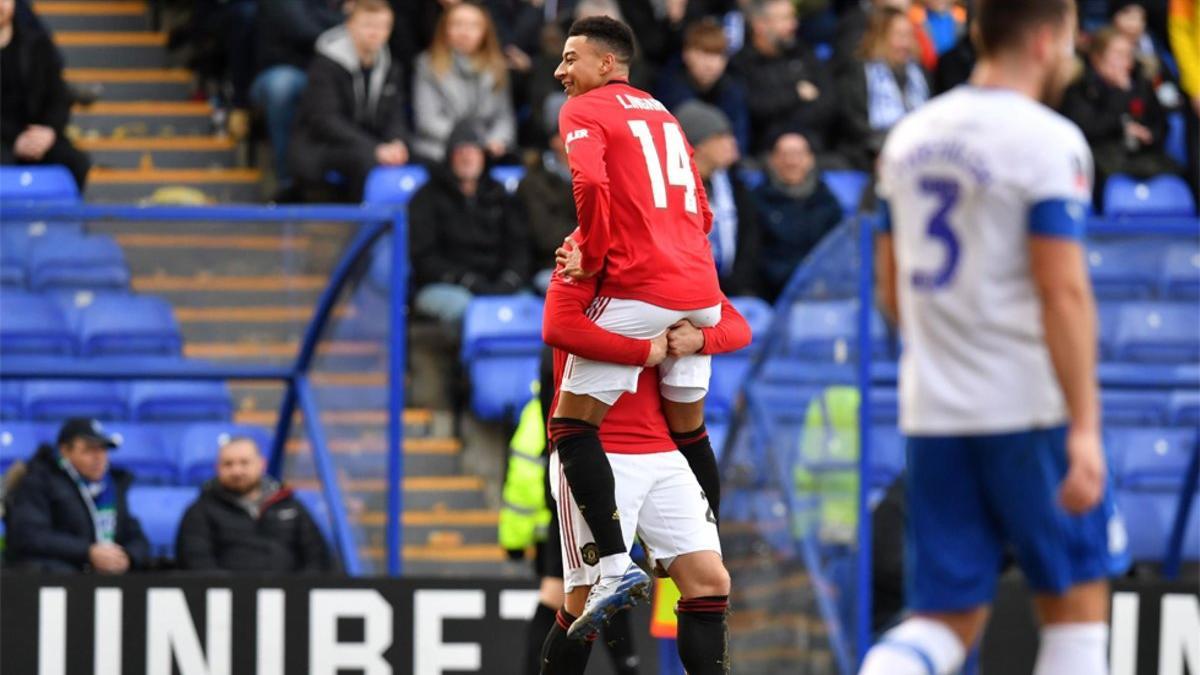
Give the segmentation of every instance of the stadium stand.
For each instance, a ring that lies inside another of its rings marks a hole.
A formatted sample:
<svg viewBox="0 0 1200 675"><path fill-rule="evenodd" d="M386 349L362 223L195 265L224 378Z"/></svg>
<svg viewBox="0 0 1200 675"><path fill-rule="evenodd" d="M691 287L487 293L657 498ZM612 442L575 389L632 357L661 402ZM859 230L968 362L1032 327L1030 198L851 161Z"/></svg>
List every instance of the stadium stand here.
<svg viewBox="0 0 1200 675"><path fill-rule="evenodd" d="M131 512L138 518L151 547L153 557L169 559L173 557L178 527L185 511L199 494L199 489L191 486L149 486L135 485L130 490L128 497Z"/></svg>
<svg viewBox="0 0 1200 675"><path fill-rule="evenodd" d="M530 295L484 296L473 299L464 318L462 334L462 362L467 369L471 383L471 408L481 418L487 420L515 419L531 395L530 385L538 378L540 355L542 350L541 331L542 300Z"/></svg>
<svg viewBox="0 0 1200 675"><path fill-rule="evenodd" d="M1158 176L1147 181L1140 181L1128 176L1119 174L1110 177L1104 188L1105 216L1196 216L1196 205L1192 194L1184 180L1177 176L1166 175Z"/></svg>

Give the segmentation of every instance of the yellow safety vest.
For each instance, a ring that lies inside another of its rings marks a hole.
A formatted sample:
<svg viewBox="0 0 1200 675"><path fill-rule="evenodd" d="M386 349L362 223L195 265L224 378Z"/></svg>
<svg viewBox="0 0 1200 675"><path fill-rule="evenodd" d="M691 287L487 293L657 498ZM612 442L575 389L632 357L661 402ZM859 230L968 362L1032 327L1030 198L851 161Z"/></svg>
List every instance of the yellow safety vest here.
<svg viewBox="0 0 1200 675"><path fill-rule="evenodd" d="M824 541L852 541L855 534L858 515L858 492L861 482L858 468L859 450L858 414L861 397L857 388L849 386L830 386L811 400L807 409L801 441L801 461L795 466L794 479L800 494L817 497L818 507L795 514L794 527L800 532L812 532L815 528Z"/></svg>
<svg viewBox="0 0 1200 675"><path fill-rule="evenodd" d="M506 479L502 493L502 504L499 516L498 537L500 546L506 550L524 550L545 539L552 514L546 504L544 483L546 468L542 456L546 448L546 432L538 392L538 383L533 384L533 396L522 411L518 426L511 440Z"/></svg>
<svg viewBox="0 0 1200 675"><path fill-rule="evenodd" d="M661 639L676 639L678 622L675 608L681 597L681 593L673 580L669 578L654 578L655 581L650 632L653 637Z"/></svg>

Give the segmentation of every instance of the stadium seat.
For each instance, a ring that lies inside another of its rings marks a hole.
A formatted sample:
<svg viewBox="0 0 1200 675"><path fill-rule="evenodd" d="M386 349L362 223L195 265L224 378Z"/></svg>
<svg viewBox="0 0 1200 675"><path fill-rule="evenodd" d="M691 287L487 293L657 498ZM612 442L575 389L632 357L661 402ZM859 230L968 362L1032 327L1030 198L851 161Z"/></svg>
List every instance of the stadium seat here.
<svg viewBox="0 0 1200 675"><path fill-rule="evenodd" d="M472 409L484 420L498 420L518 413L531 396L530 384L538 378L538 366L542 347L541 334L542 300L528 295L478 297L472 300L464 318L462 336L462 361L468 368L471 384Z"/></svg>
<svg viewBox="0 0 1200 675"><path fill-rule="evenodd" d="M67 321L56 303L48 297L30 294L23 291L9 290L0 295L0 304L3 308L3 318L0 322L0 355L7 357L22 355L68 356L76 352L76 341Z"/></svg>
<svg viewBox="0 0 1200 675"><path fill-rule="evenodd" d="M1179 500L1179 494L1118 490L1117 502L1126 526L1130 555L1135 562L1161 562L1166 551ZM1200 510L1200 499L1196 499L1192 505L1183 543L1183 560L1191 562L1200 560Z"/></svg>
<svg viewBox="0 0 1200 675"><path fill-rule="evenodd" d="M79 338L80 354L87 357L132 355L145 356L178 356L182 348L182 337L171 306L168 302L158 297L120 294L99 294L77 293L75 302L69 304L68 314Z"/></svg>
<svg viewBox="0 0 1200 675"><path fill-rule="evenodd" d="M844 213L848 215L856 213L859 209L863 193L870 181L870 176L864 172L847 170L823 171L822 178L842 206Z"/></svg>
<svg viewBox="0 0 1200 675"><path fill-rule="evenodd" d="M228 388L223 382L205 381L155 381L135 381L130 385L129 403L132 419L145 422L153 422L228 421L233 413L233 402Z"/></svg>
<svg viewBox="0 0 1200 675"><path fill-rule="evenodd" d="M1099 346L1101 359L1107 361L1115 360L1117 356L1117 342L1123 304L1119 302L1108 302L1102 301L1097 304Z"/></svg>
<svg viewBox="0 0 1200 675"><path fill-rule="evenodd" d="M1171 425L1195 428L1200 427L1200 392L1192 390L1176 391L1171 396L1169 405L1170 413L1170 421Z"/></svg>
<svg viewBox="0 0 1200 675"><path fill-rule="evenodd" d="M428 172L423 166L413 165L392 167L378 167L369 173L364 190L364 202L374 204L383 204L406 205L415 193L428 179Z"/></svg>
<svg viewBox="0 0 1200 675"><path fill-rule="evenodd" d="M1122 307L1116 339L1117 358L1130 361L1147 362L1192 363L1200 360L1200 307L1196 303L1128 303Z"/></svg>
<svg viewBox="0 0 1200 675"><path fill-rule="evenodd" d="M906 441L894 425L876 425L872 427L871 468L871 477L870 484L875 487L885 488L889 485L904 472L906 464Z"/></svg>
<svg viewBox="0 0 1200 675"><path fill-rule="evenodd" d="M1087 258L1093 286L1097 297L1103 299L1142 299L1154 297L1160 285L1162 265L1167 251L1166 243L1152 240L1139 242L1123 239L1088 243Z"/></svg>
<svg viewBox="0 0 1200 675"><path fill-rule="evenodd" d="M1178 111L1168 114L1168 131L1165 141L1165 152L1180 166L1188 166L1188 158L1185 117L1182 112Z"/></svg>
<svg viewBox="0 0 1200 675"><path fill-rule="evenodd" d="M489 173L490 177L502 185L510 195L514 193L525 175L525 168L520 165L500 165L492 167Z"/></svg>
<svg viewBox="0 0 1200 675"><path fill-rule="evenodd" d="M65 167L56 165L46 166L0 166L0 201L20 202L25 201L44 201L77 202L80 197L78 188L71 174Z"/></svg>
<svg viewBox="0 0 1200 675"><path fill-rule="evenodd" d="M121 446L110 454L110 460L113 466L125 469L133 474L138 484L175 484L178 474L177 458L174 451L162 434L152 427L127 423L111 423L103 425L105 429Z"/></svg>
<svg viewBox="0 0 1200 675"><path fill-rule="evenodd" d="M23 408L28 418L37 421L59 422L70 417L90 417L103 420L128 420L127 387L125 383L97 380L34 380L26 383L23 389Z"/></svg>
<svg viewBox="0 0 1200 675"><path fill-rule="evenodd" d="M728 438L730 424L727 420L710 419L706 419L705 425L710 442L711 447L718 462L720 462L724 452L726 442Z"/></svg>
<svg viewBox="0 0 1200 675"><path fill-rule="evenodd" d="M151 547L152 556L173 558L179 525L185 512L199 496L199 489L194 487L156 486L141 486L135 485L129 490L128 503L132 515L138 519Z"/></svg>
<svg viewBox="0 0 1200 675"><path fill-rule="evenodd" d="M0 420L10 420L21 419L24 415L23 386L21 382L10 380L0 380Z"/></svg>
<svg viewBox="0 0 1200 675"><path fill-rule="evenodd" d="M1197 435L1195 429L1164 428L1150 429L1111 429L1106 432L1106 441L1110 446L1108 453L1113 457L1113 473L1120 488L1146 491L1177 492L1182 484L1188 462L1197 442Z"/></svg>
<svg viewBox="0 0 1200 675"><path fill-rule="evenodd" d="M32 456L41 444L55 444L57 430L49 425L37 424L29 422L11 421L0 422L0 474L6 473L10 465L17 460L24 460Z"/></svg>
<svg viewBox="0 0 1200 675"><path fill-rule="evenodd" d="M323 497L319 491L308 489L296 489L293 494L309 512L331 549L336 550L333 542L331 517Z"/></svg>
<svg viewBox="0 0 1200 675"><path fill-rule="evenodd" d="M179 482L186 484L199 484L215 475L215 465L219 449L233 437L244 436L254 439L264 456L270 452L270 438L264 430L259 427L221 423L200 423L187 426L180 435L180 444L176 452L179 462Z"/></svg>
<svg viewBox="0 0 1200 675"><path fill-rule="evenodd" d="M899 418L898 404L899 405L897 388L892 387L874 387L871 391L871 420L873 425L882 425L895 426Z"/></svg>
<svg viewBox="0 0 1200 675"><path fill-rule="evenodd" d="M36 290L61 289L124 290L128 288L130 276L122 250L112 237L105 235L81 235L55 234L40 238L30 245L27 275L29 288Z"/></svg>
<svg viewBox="0 0 1200 675"><path fill-rule="evenodd" d="M1124 426L1162 426L1169 422L1169 393L1160 391L1106 389L1101 393L1102 417L1106 425L1117 427Z"/></svg>
<svg viewBox="0 0 1200 675"><path fill-rule="evenodd" d="M1164 265L1164 279L1166 295L1172 299L1193 301L1200 300L1200 248L1194 243L1172 245L1167 252Z"/></svg>
<svg viewBox="0 0 1200 675"><path fill-rule="evenodd" d="M791 308L788 329L788 354L814 361L840 364L851 362L856 358L858 343L858 302L854 300L840 301L798 302ZM876 355L883 355L887 352L886 331L882 319L877 312L873 312L871 325L873 350Z"/></svg>
<svg viewBox="0 0 1200 675"><path fill-rule="evenodd" d="M714 355L708 396L706 402L706 412L716 418L725 419L732 411L735 399L755 355L760 342L770 329L773 311L769 304L759 298L749 297L731 298L731 303L746 320L750 327L753 341L749 347L734 353Z"/></svg>
<svg viewBox="0 0 1200 675"><path fill-rule="evenodd" d="M766 178L765 174L762 170L745 167L740 167L736 169L736 176L748 190L753 190L763 184Z"/></svg>
<svg viewBox="0 0 1200 675"><path fill-rule="evenodd" d="M1196 205L1186 182L1177 175L1161 175L1146 181L1140 181L1123 174L1115 174L1109 178L1104 188L1104 211L1106 216L1192 216L1196 214Z"/></svg>

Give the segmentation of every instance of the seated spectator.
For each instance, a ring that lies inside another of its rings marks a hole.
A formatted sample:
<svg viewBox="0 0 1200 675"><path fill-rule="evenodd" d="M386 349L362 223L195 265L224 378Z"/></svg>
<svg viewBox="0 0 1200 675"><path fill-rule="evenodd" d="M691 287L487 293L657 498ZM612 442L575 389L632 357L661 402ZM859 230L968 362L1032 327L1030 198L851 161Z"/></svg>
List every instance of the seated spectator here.
<svg viewBox="0 0 1200 675"><path fill-rule="evenodd" d="M255 41L258 7L258 0L193 0L187 38L194 50L188 64L219 107L218 114L213 119L235 138L242 139L249 133L248 94L255 72Z"/></svg>
<svg viewBox="0 0 1200 675"><path fill-rule="evenodd" d="M316 55L309 69L307 87L301 99L297 129L291 152L297 180L309 185L324 185L328 172L337 172L345 182L347 195L351 201L359 201L367 175L375 166L405 165L409 158L408 142L409 130L403 84L402 65L392 59L386 43L392 26L392 10L385 0L357 0L345 24L327 31L317 40Z"/></svg>
<svg viewBox="0 0 1200 675"><path fill-rule="evenodd" d="M260 0L258 9L257 72L250 89L250 98L253 104L264 112L271 145L278 201L293 201L295 197L288 159L288 147L298 103L307 83L306 72L312 59L317 38L325 31L339 24L343 17L334 0Z"/></svg>
<svg viewBox="0 0 1200 675"><path fill-rule="evenodd" d="M859 49L868 30L871 18L884 9L893 9L909 17L913 4L912 0L855 0L853 4L843 13L839 20L836 49L840 72L848 65L854 65L858 57ZM913 32L916 42L918 59L926 69L933 70L938 60L938 54L929 35L922 24L910 17L913 24Z"/></svg>
<svg viewBox="0 0 1200 675"><path fill-rule="evenodd" d="M498 295L514 293L526 287L529 264L528 232L519 202L486 173L487 158L485 135L471 121L457 123L444 149L445 163L431 167L429 181L413 196L408 209L415 308L418 313L453 325L460 321L474 295Z"/></svg>
<svg viewBox="0 0 1200 675"><path fill-rule="evenodd" d="M719 108L729 120L740 152L744 154L750 152L750 123L746 92L741 83L726 72L728 40L720 23L713 19L708 18L692 23L685 32L681 61L668 65L659 78L655 93L658 100L671 110L688 101L697 100Z"/></svg>
<svg viewBox="0 0 1200 675"><path fill-rule="evenodd" d="M753 193L760 220L761 246L771 254L761 258L760 269L763 297L772 303L782 293L794 271L825 236L839 225L843 217L842 207L816 170L816 162L807 139L799 132L787 131L777 136L768 159L766 179Z"/></svg>
<svg viewBox="0 0 1200 675"><path fill-rule="evenodd" d="M1166 115L1151 86L1134 67L1134 45L1122 34L1108 27L1094 34L1090 47L1088 63L1082 76L1064 94L1062 113L1079 125L1091 147L1095 163L1097 207L1106 178L1115 173L1123 173L1142 178L1180 170L1165 153L1164 144L1167 128Z"/></svg>
<svg viewBox="0 0 1200 675"><path fill-rule="evenodd" d="M931 95L924 71L916 59L916 45L911 21L903 13L887 7L874 13L859 53L860 61L842 78L839 96L842 109L842 135L838 153L856 170L871 171L888 132L905 115L926 102Z"/></svg>
<svg viewBox="0 0 1200 675"><path fill-rule="evenodd" d="M709 237L722 291L729 297L758 295L759 239L756 210L750 193L731 170L740 157L728 118L716 107L697 101L689 101L674 111L679 124L692 147L696 168L703 181L713 219Z"/></svg>
<svg viewBox="0 0 1200 675"><path fill-rule="evenodd" d="M545 122L548 149L541 153L540 160L530 168L516 190L516 196L528 217L529 239L531 246L531 259L534 271L533 284L538 293L544 294L549 286L555 265L555 250L561 246L564 240L577 226L575 205L571 183L571 176L563 143L558 131L558 115L566 96L560 93L546 100L544 115L540 116Z"/></svg>
<svg viewBox="0 0 1200 675"><path fill-rule="evenodd" d="M265 472L266 462L254 440L236 436L219 449L215 478L206 483L199 498L186 511L180 523L176 546L177 562L182 569L196 571L259 572L284 573L331 571L332 566L325 540L310 514L289 488L282 486Z"/></svg>
<svg viewBox="0 0 1200 675"><path fill-rule="evenodd" d="M977 58L972 38L967 30L952 49L940 56L937 67L933 75L934 94L939 95L969 81L975 66Z"/></svg>
<svg viewBox="0 0 1200 675"><path fill-rule="evenodd" d="M1142 76L1148 81L1153 83L1157 81L1162 73L1161 61L1158 54L1158 48L1153 38L1147 31L1147 10L1140 2L1133 0L1113 0L1110 4L1111 24L1114 29L1128 39L1134 46L1134 54L1136 65L1140 68Z"/></svg>
<svg viewBox="0 0 1200 675"><path fill-rule="evenodd" d="M512 151L516 138L516 127L509 86L507 66L493 22L485 10L478 5L464 2L450 6L440 18L431 47L418 57L415 70L413 95L415 128L414 152L423 158L437 163L444 159L447 138L457 123L470 119L483 130L487 152L496 159Z"/></svg>
<svg viewBox="0 0 1200 675"><path fill-rule="evenodd" d="M35 21L15 20L15 5L13 0L0 0L0 164L63 164L72 174L82 193L90 165L88 156L74 147L64 132L69 118L71 101L62 74L62 61L50 37L39 29Z"/></svg>
<svg viewBox="0 0 1200 675"><path fill-rule="evenodd" d="M935 53L939 57L954 47L963 33L966 23L966 11L953 0L920 0L910 8L909 17L925 32Z"/></svg>
<svg viewBox="0 0 1200 675"><path fill-rule="evenodd" d="M730 61L730 69L745 87L752 126L757 136L752 140L756 151L765 150L767 130L780 125L798 126L807 130L820 152L826 149L823 142L830 137L837 115L834 85L826 67L820 63L808 48L796 40L797 19L791 0L751 0L748 7L750 42Z"/></svg>
<svg viewBox="0 0 1200 675"><path fill-rule="evenodd" d="M10 565L52 572L95 572L105 574L119 574L146 567L149 560L149 545L138 521L128 510L127 494L134 476L120 469L110 468L108 453L120 445L94 419L68 419L59 430L56 448L46 445L41 446L28 464L26 472L9 495L5 513L7 532L6 557Z"/></svg>

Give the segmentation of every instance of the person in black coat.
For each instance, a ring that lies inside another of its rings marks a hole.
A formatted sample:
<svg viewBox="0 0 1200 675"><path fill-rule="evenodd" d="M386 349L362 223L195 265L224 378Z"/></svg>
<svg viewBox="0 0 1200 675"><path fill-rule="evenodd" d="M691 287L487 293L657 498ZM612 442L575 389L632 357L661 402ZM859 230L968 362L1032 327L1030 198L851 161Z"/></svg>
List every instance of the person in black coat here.
<svg viewBox="0 0 1200 675"><path fill-rule="evenodd" d="M220 450L217 462L217 477L206 483L200 496L184 513L177 536L176 555L180 568L192 571L265 572L278 573L325 572L333 569L326 542L312 517L290 490L265 474L265 462L256 443L250 438L232 438Z"/></svg>
<svg viewBox="0 0 1200 675"><path fill-rule="evenodd" d="M7 530L6 559L9 565L52 572L96 572L108 574L119 574L146 567L149 560L149 545L138 520L129 513L127 494L134 477L125 471L109 468L108 453L119 446L94 419L70 419L60 428L56 447L42 445L29 461L24 475L8 498L5 517Z"/></svg>
<svg viewBox="0 0 1200 675"><path fill-rule="evenodd" d="M445 163L431 167L429 181L413 196L408 209L413 285L416 290L414 305L418 313L451 324L458 324L473 296L512 294L526 287L530 268L530 247L528 230L519 201L508 194L504 187L487 175L484 134L469 120L455 125L447 142Z"/></svg>
<svg viewBox="0 0 1200 675"><path fill-rule="evenodd" d="M408 145L410 137L402 65L392 59L386 44L392 23L392 12L385 0L358 0L345 24L325 32L318 38L315 57L309 69L307 86L301 100L296 134L290 151L296 178L301 184L309 186L324 185L329 172L336 172L344 182L346 197L351 201L360 201L367 174L377 165L404 165L409 159Z"/></svg>
<svg viewBox="0 0 1200 675"><path fill-rule="evenodd" d="M49 36L39 29L36 21L15 21L14 3L0 1L0 164L23 164L64 165L72 174L80 190L84 188L91 163L87 155L75 148L65 134L70 112L71 99L62 75L62 60Z"/></svg>

